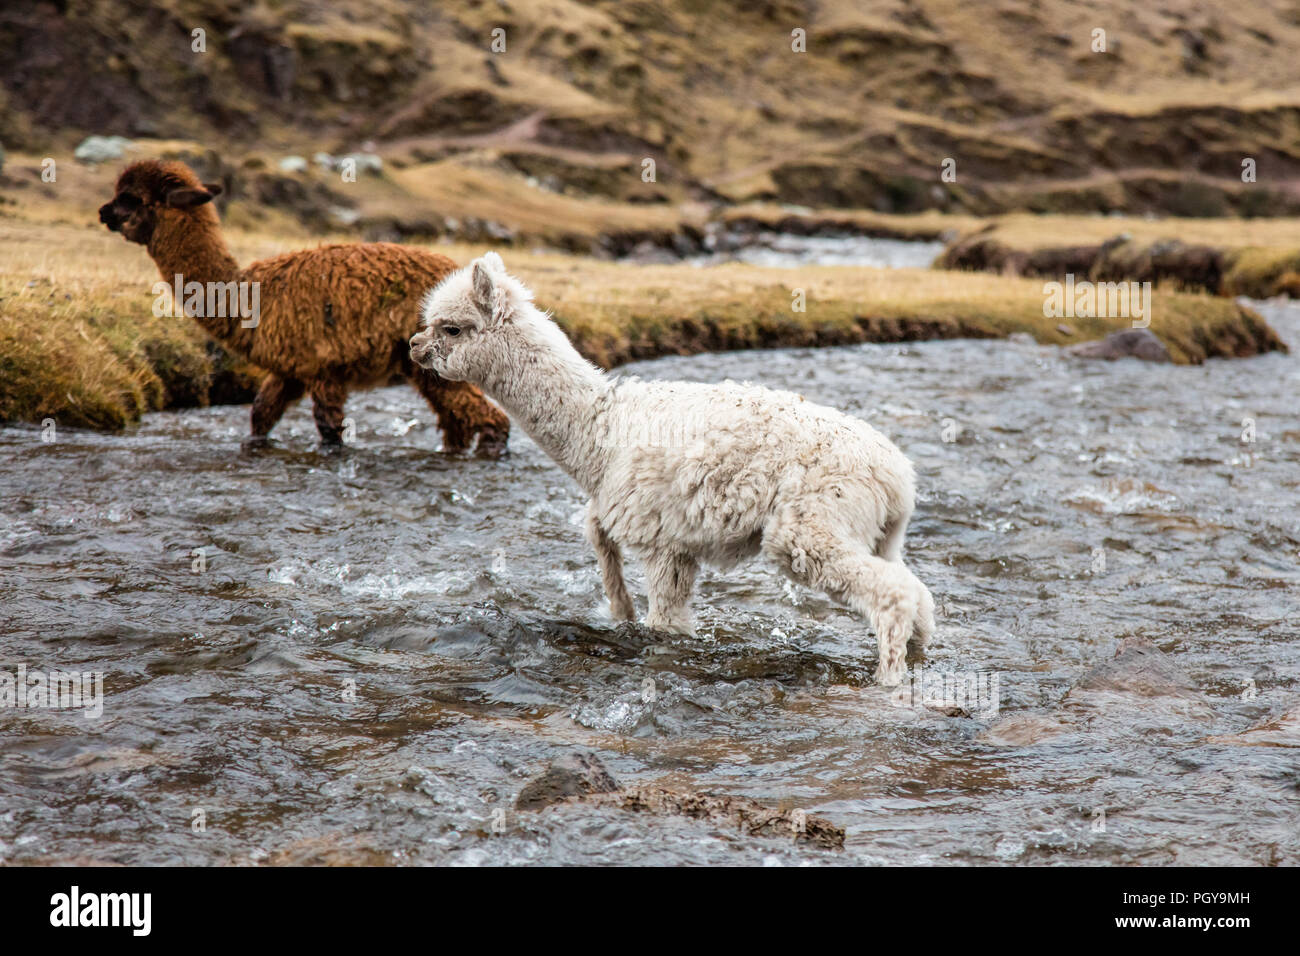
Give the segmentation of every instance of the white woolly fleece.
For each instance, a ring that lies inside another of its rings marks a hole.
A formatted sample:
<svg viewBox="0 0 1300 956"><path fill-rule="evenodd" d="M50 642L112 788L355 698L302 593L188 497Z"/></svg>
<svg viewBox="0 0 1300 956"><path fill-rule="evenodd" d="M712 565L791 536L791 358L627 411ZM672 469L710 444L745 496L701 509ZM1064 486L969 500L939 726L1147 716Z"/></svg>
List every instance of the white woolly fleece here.
<svg viewBox="0 0 1300 956"><path fill-rule="evenodd" d="M903 680L907 639L923 645L934 631L933 597L901 560L902 542L914 506L914 473L910 462L892 442L866 423L791 393L729 382L716 385L610 379L578 354L558 326L531 304L532 294L505 270L499 255L490 253L447 278L427 296L423 308L425 329L412 340L412 357L447 378L474 382L505 409L590 495L587 526L615 618L631 619L635 613L623 580L621 548L633 548L646 562L650 627L690 632L690 597L699 563L727 567L762 552L796 582L821 590L868 618L879 637L878 682L894 686Z"/></svg>

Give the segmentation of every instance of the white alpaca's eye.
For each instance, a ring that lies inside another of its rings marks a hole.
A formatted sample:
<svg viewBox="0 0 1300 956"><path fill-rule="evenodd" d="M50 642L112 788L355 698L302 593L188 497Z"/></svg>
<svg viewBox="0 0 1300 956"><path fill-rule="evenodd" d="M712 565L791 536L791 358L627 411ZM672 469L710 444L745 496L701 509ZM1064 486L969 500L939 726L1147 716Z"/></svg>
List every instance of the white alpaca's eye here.
<svg viewBox="0 0 1300 956"><path fill-rule="evenodd" d="M458 327L454 326L443 326L443 332L449 336L458 336L462 330Z"/></svg>

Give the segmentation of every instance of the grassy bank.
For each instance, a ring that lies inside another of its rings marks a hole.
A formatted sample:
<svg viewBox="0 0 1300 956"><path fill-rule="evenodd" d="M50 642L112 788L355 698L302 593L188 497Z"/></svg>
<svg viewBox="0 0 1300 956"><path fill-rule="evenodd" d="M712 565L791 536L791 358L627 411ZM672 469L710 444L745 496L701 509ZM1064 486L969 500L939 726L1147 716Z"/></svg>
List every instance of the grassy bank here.
<svg viewBox="0 0 1300 956"><path fill-rule="evenodd" d="M217 156L192 141L141 141L124 160L93 168L69 161L60 164L57 184L41 182L38 155L12 155L0 177L0 217L40 227L83 225L109 194L119 168L129 159L158 154L197 162L203 176L226 183L222 214L228 226L251 236L277 236L298 248L331 231L369 240L495 242L518 248L544 247L608 258L650 248L687 256L703 252L706 233L720 228L743 243L756 233L855 234L906 240L941 240L949 244L939 264L943 268L1054 279L1071 272L1098 280L1167 280L1186 290L1257 297L1300 293L1300 218L1151 218L1132 216L1007 214L985 217L935 212L900 214L848 208L810 208L762 202L718 206L690 198L681 186L641 182L633 157L621 155L594 178L575 170L568 152L556 147L544 156L550 167L505 147L475 149L434 161L421 161L419 148L394 145L389 154L402 156L377 176L364 174L351 184L317 167L288 175L275 169L275 153Z"/></svg>
<svg viewBox="0 0 1300 956"><path fill-rule="evenodd" d="M641 358L726 349L825 345L967 336L994 337L1024 331L1040 341L1061 344L1095 338L1128 324L1127 319L1077 319L1063 332L1058 319L1044 317L1041 281L975 273L818 267L778 269L737 264L706 268L678 265L638 266L564 255L505 250L509 266L535 288L539 303L552 310L586 356L606 367ZM48 417L66 426L120 429L150 410L249 400L258 372L214 347L192 321L152 316L154 266L142 250L96 227L9 222L0 225L0 420L38 422ZM1280 346L1264 321L1227 299L1156 290L1151 328L1167 343L1176 361L1193 364L1212 356L1247 355ZM231 231L231 245L241 262L311 244L301 239ZM442 244L437 248L464 262L486 247ZM794 308L801 289L806 308Z"/></svg>
<svg viewBox="0 0 1300 956"><path fill-rule="evenodd" d="M719 218L729 227L741 232L773 231L808 235L845 233L906 240L942 240L950 245L936 264L941 268L1058 279L1068 272L1098 280L1170 280L1185 290L1264 298L1277 295L1300 296L1300 218L1157 218L1118 216L1015 213L985 217L932 212L904 215L858 210L803 210L764 203L724 209Z"/></svg>
<svg viewBox="0 0 1300 956"><path fill-rule="evenodd" d="M1170 281L1188 290L1262 298L1300 294L1300 220L1293 218L1259 219L1149 219L1133 217L1040 216L1019 214L996 217L962 231L936 264L943 267L1053 278L1069 273L1100 280Z"/></svg>

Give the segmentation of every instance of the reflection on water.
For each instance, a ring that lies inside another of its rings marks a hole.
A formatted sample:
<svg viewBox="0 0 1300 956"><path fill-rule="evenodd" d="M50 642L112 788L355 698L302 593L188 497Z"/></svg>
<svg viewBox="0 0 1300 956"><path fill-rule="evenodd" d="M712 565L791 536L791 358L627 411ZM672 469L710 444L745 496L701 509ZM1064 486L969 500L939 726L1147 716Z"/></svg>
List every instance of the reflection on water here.
<svg viewBox="0 0 1300 956"><path fill-rule="evenodd" d="M582 529L579 492L522 434L505 463L446 460L419 396L399 387L352 398L358 445L340 454L319 453L307 406L287 416L273 449L241 453L246 407L152 415L125 437L64 431L49 445L31 428L0 429L0 667L104 672L104 716L36 709L0 710L0 860L89 859L137 863L344 862L1300 863L1298 749L1206 742L1241 730L1300 697L1300 515L1300 357L1275 355L1190 368L1067 360L1058 349L1011 342L965 341L702 356L640 364L640 376L745 379L791 389L862 416L894 437L919 466L921 497L908 558L943 606L926 671L997 674L1000 716L897 706L870 679L875 650L864 625L819 595L787 585L762 563L701 578L698 636L660 641L640 627L610 624ZM842 854L738 837L699 823L577 806L508 816L505 834L493 836L490 820L548 760L576 747L594 749L619 780L730 793L823 815L849 831ZM1119 694L1080 704L1065 693L1126 637L1148 638L1189 676L1205 703L1177 709ZM1283 337L1300 342L1300 311L1263 306ZM1055 736L1038 731L1086 705L1090 720ZM1241 443L1244 419L1254 420L1255 444Z"/></svg>

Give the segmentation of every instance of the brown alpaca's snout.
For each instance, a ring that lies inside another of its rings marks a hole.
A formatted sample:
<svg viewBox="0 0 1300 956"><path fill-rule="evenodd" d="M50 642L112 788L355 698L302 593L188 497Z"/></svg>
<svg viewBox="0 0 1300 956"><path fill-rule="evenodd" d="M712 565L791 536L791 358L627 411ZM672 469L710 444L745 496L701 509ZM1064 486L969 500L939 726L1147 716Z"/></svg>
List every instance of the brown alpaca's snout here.
<svg viewBox="0 0 1300 956"><path fill-rule="evenodd" d="M114 203L110 201L101 206L98 211L99 215L99 220L111 231L120 231L122 220L116 213L113 207Z"/></svg>

